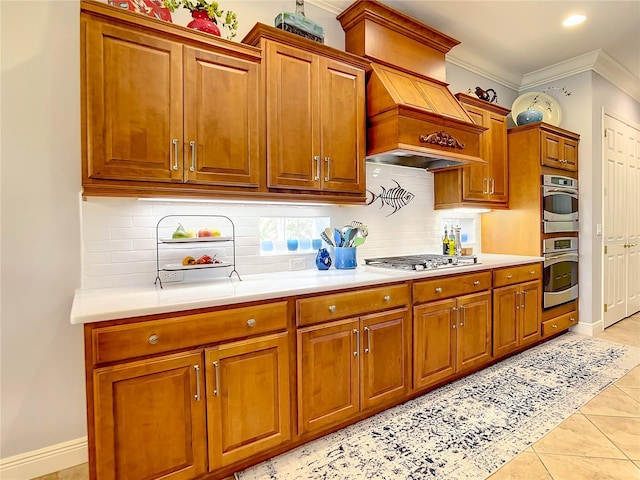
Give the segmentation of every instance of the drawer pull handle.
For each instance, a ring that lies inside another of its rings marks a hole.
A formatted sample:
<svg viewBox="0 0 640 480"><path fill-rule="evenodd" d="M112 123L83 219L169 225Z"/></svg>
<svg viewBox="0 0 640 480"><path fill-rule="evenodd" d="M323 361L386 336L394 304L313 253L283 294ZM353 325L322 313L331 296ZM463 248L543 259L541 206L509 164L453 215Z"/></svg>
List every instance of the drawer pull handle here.
<svg viewBox="0 0 640 480"><path fill-rule="evenodd" d="M214 396L218 396L220 388L219 381L219 363L216 361L214 361L213 364L215 372L215 388L213 392Z"/></svg>
<svg viewBox="0 0 640 480"><path fill-rule="evenodd" d="M254 327L256 324L257 323L255 319L251 318L247 320L247 326L250 328Z"/></svg>
<svg viewBox="0 0 640 480"><path fill-rule="evenodd" d="M436 287L435 289L435 293L442 293L443 289L442 291L442 287Z"/></svg>
<svg viewBox="0 0 640 480"><path fill-rule="evenodd" d="M556 324L552 324L552 326L551 324L552 328L557 329L558 328Z"/></svg>
<svg viewBox="0 0 640 480"><path fill-rule="evenodd" d="M575 321L575 318L574 317L570 317L569 321L572 323L576 322Z"/></svg>
<svg viewBox="0 0 640 480"><path fill-rule="evenodd" d="M353 332L356 336L356 348L353 354L355 355L353 356L358 356L360 348L360 337L359 330L357 329L353 329Z"/></svg>
<svg viewBox="0 0 640 480"><path fill-rule="evenodd" d="M512 275L510 274L505 277L508 279L512 279Z"/></svg>
<svg viewBox="0 0 640 480"><path fill-rule="evenodd" d="M173 160L174 160L172 168L175 172L179 169L178 160L179 153L178 150L178 146L179 140L176 138L172 140L173 146L174 156Z"/></svg>
<svg viewBox="0 0 640 480"><path fill-rule="evenodd" d="M385 295L383 298L383 299L385 302L389 302L391 300L391 296L389 295Z"/></svg>
<svg viewBox="0 0 640 480"><path fill-rule="evenodd" d="M370 333L371 331L369 327L364 327L364 331L366 332L367 336L367 346L364 351L364 353L369 353L371 349L371 342Z"/></svg>
<svg viewBox="0 0 640 480"><path fill-rule="evenodd" d="M476 286L480 285L480 281L477 280L473 282L473 285Z"/></svg>
<svg viewBox="0 0 640 480"><path fill-rule="evenodd" d="M200 369L199 365L194 365L194 369L196 377L196 393L194 397L196 401L200 401Z"/></svg>
<svg viewBox="0 0 640 480"><path fill-rule="evenodd" d="M535 275L536 271L535 273L535 270L533 270L529 272L531 275Z"/></svg>
<svg viewBox="0 0 640 480"><path fill-rule="evenodd" d="M196 156L196 142L192 140L189 143L191 150L191 165L189 169L192 172L196 171L195 170Z"/></svg>
<svg viewBox="0 0 640 480"><path fill-rule="evenodd" d="M152 334L148 339L148 343L152 345L156 345L158 343L159 339L159 338L156 334Z"/></svg>
<svg viewBox="0 0 640 480"><path fill-rule="evenodd" d="M336 306L334 305L330 305L328 308L330 312L334 313L336 310Z"/></svg>

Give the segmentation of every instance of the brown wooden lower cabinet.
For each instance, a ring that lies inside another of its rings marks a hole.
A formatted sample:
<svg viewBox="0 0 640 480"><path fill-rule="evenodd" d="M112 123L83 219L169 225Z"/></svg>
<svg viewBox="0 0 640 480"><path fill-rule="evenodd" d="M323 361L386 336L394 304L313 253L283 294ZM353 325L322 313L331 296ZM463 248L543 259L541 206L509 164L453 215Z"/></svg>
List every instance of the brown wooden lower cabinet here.
<svg viewBox="0 0 640 480"><path fill-rule="evenodd" d="M218 346L206 350L206 386L209 463L209 471L229 465L286 442L291 438L288 351L288 333L282 333Z"/></svg>
<svg viewBox="0 0 640 480"><path fill-rule="evenodd" d="M409 309L402 308L394 310L341 320L298 329L298 427L301 435L341 423L361 411L402 399L408 393L408 343Z"/></svg>
<svg viewBox="0 0 640 480"><path fill-rule="evenodd" d="M491 294L487 291L439 301L432 302L414 307L413 318L413 338L414 356L413 365L415 389L427 387L460 372L479 366L491 360Z"/></svg>
<svg viewBox="0 0 640 480"><path fill-rule="evenodd" d="M494 307L493 356L502 356L520 347L536 341L540 338L541 304L541 291L540 280L498 288L493 290Z"/></svg>
<svg viewBox="0 0 640 480"><path fill-rule="evenodd" d="M95 404L97 413L95 420L96 478L101 480L157 478L183 480L191 479L207 471L206 407L204 384L203 351L163 356L150 360L138 361L94 370Z"/></svg>

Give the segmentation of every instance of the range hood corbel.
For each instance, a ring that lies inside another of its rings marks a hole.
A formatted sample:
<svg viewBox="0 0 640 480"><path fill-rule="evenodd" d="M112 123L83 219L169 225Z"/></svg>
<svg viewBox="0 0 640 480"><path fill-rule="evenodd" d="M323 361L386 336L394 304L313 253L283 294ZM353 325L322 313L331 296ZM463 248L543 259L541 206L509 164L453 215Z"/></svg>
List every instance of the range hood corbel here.
<svg viewBox="0 0 640 480"><path fill-rule="evenodd" d="M444 82L445 54L460 42L374 0L361 0L355 2L337 17L345 32L346 51L371 59L371 63L367 78L367 161L372 162L408 166L431 170L454 167L467 164L487 164L480 156L480 137L486 128L476 125L458 101L448 89L448 84Z"/></svg>

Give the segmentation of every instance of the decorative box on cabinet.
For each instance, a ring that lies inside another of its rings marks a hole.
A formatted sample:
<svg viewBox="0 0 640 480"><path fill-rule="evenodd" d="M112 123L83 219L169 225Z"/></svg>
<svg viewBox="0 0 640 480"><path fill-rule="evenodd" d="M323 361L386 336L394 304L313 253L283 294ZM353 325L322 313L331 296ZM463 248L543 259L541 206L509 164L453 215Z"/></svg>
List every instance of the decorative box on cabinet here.
<svg viewBox="0 0 640 480"><path fill-rule="evenodd" d="M242 42L261 47L265 55L263 69L266 108L268 188L347 195L363 201L365 193L365 170L364 166L366 130L365 117L365 68L369 63L364 59L263 24L256 24Z"/></svg>
<svg viewBox="0 0 640 480"><path fill-rule="evenodd" d="M218 191L254 192L264 190L264 156L261 152L259 123L261 119L259 96L261 53L257 49L101 3L83 0L81 4L83 184L85 195L152 196L165 195L211 195Z"/></svg>
<svg viewBox="0 0 640 480"><path fill-rule="evenodd" d="M288 301L278 301L207 312L130 322L117 321L85 325L90 459L90 475L92 479L140 478L191 479L207 473L214 475L220 470L286 443L291 437L290 384L288 318ZM262 378L256 385L255 377Z"/></svg>
<svg viewBox="0 0 640 480"><path fill-rule="evenodd" d="M406 284L302 299L297 301L298 329L298 426L300 435L316 432L346 421L360 412L399 401L408 393L410 378L409 354L410 322L410 312L407 306L410 302L409 288Z"/></svg>
<svg viewBox="0 0 640 480"><path fill-rule="evenodd" d="M432 385L461 372L479 367L491 360L491 272L487 271L453 277L415 282L413 286L414 307L413 312L413 353L414 389L418 390Z"/></svg>
<svg viewBox="0 0 640 480"><path fill-rule="evenodd" d="M494 307L493 322L493 357L499 357L540 339L540 330L542 311L542 288L541 284L542 272L542 263L499 269L493 271L493 303Z"/></svg>
<svg viewBox="0 0 640 480"><path fill-rule="evenodd" d="M481 134L480 143L480 157L487 161L487 165L471 165L434 172L434 201L436 209L469 206L495 208L507 208L509 195L509 165L507 153L507 122L506 118L510 111L496 104L484 101L469 95L459 93L455 95L476 124L488 128Z"/></svg>

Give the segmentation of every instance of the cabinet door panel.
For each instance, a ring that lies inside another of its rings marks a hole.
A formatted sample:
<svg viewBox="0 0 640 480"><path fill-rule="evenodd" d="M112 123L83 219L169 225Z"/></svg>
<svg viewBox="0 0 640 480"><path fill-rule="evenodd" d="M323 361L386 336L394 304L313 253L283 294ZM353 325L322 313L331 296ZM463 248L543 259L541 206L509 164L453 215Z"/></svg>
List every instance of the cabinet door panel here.
<svg viewBox="0 0 640 480"><path fill-rule="evenodd" d="M563 154L565 162L565 169L572 171L578 171L578 141L570 139L564 139L563 146Z"/></svg>
<svg viewBox="0 0 640 480"><path fill-rule="evenodd" d="M520 314L522 319L521 334L521 344L526 344L540 339L541 316L540 312L541 308L541 290L539 282L530 282L521 285L521 294L519 295L520 305Z"/></svg>
<svg viewBox="0 0 640 480"><path fill-rule="evenodd" d="M558 136L544 132L541 133L542 151L542 156L541 160L542 164L550 167L563 168L563 164L560 160L562 159L561 140Z"/></svg>
<svg viewBox="0 0 640 480"><path fill-rule="evenodd" d="M319 189L321 184L319 173L320 168L319 119L319 89L318 56L296 49L268 42L266 56L268 63L266 67L267 113L268 136L267 141L267 158L269 177L269 187L277 187L307 189Z"/></svg>
<svg viewBox="0 0 640 480"><path fill-rule="evenodd" d="M490 155L489 153L490 164L488 168L491 181L488 191L489 200L493 202L504 203L508 202L508 181L509 177L508 164L506 116L490 113L487 116L487 126L490 130L484 134L490 134L489 148L490 146Z"/></svg>
<svg viewBox="0 0 640 480"><path fill-rule="evenodd" d="M172 355L149 360L99 369L94 372L96 410L100 414L95 418L96 454L96 476L102 480L129 479L141 480L151 478L192 479L206 471L205 403L203 387L202 355L200 351L184 354ZM200 396L196 396L200 385Z"/></svg>
<svg viewBox="0 0 640 480"><path fill-rule="evenodd" d="M507 353L518 347L518 343L519 327L518 323L516 305L517 307L516 293L518 290L518 286L510 286L493 290L494 319L493 324L493 352L494 356L499 356Z"/></svg>
<svg viewBox="0 0 640 480"><path fill-rule="evenodd" d="M468 369L487 362L492 357L491 344L491 293L485 293L462 296L458 300L457 357L457 372Z"/></svg>
<svg viewBox="0 0 640 480"><path fill-rule="evenodd" d="M314 327L309 327L298 330L298 400L299 430L300 434L316 430L347 419L359 411L358 387L359 383L358 372L357 336L359 324L355 318Z"/></svg>
<svg viewBox="0 0 640 480"><path fill-rule="evenodd" d="M320 61L321 87L322 154L322 189L326 190L364 193L364 159L365 141L364 72L360 70L338 62L323 58Z"/></svg>
<svg viewBox="0 0 640 480"><path fill-rule="evenodd" d="M180 143L183 136L182 125L182 46L174 42L90 20L87 30L86 74L87 78L86 100L87 104L87 177L101 179L180 182L182 178L181 153ZM178 141L177 157L173 140Z"/></svg>
<svg viewBox="0 0 640 480"><path fill-rule="evenodd" d="M430 385L451 375L455 372L455 344L456 340L455 331L456 327L453 312L457 301L453 299L430 303L413 309L414 367L414 388L420 388Z"/></svg>
<svg viewBox="0 0 640 480"><path fill-rule="evenodd" d="M258 187L260 180L260 155L258 123L259 119L259 64L197 49L185 47L185 105L184 120L185 124L184 163L186 181L196 183Z"/></svg>
<svg viewBox="0 0 640 480"><path fill-rule="evenodd" d="M361 318L362 335L360 352L361 362L361 410L378 406L403 397L408 390L408 382L407 375L409 358L407 358L408 348L408 332L409 312L406 308L399 310L378 314L368 315Z"/></svg>
<svg viewBox="0 0 640 480"><path fill-rule="evenodd" d="M207 385L210 471L231 464L283 443L291 438L289 393L288 340L287 332L224 345L206 350Z"/></svg>
<svg viewBox="0 0 640 480"><path fill-rule="evenodd" d="M472 200L481 201L486 199L488 188L488 181L489 171L487 166L483 165L473 165L463 167L463 200ZM485 115L482 109L472 106L465 106L465 109L476 125L485 126ZM480 156L487 161L491 161L489 141L485 137L491 133L488 131L481 133L480 150Z"/></svg>

